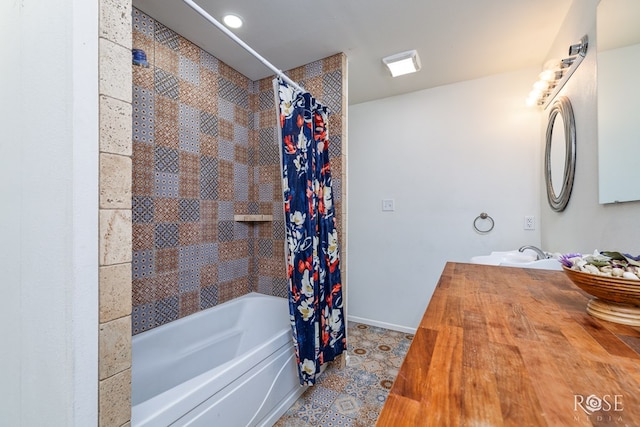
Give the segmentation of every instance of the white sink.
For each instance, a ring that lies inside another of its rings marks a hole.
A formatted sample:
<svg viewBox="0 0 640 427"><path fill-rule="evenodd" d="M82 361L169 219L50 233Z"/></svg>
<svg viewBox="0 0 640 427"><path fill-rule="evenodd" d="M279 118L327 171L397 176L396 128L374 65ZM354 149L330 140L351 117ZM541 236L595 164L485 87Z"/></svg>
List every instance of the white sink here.
<svg viewBox="0 0 640 427"><path fill-rule="evenodd" d="M503 266L552 270L562 270L560 262L556 259L551 258L549 259L537 260L535 252L527 250L520 252L516 250L511 251L495 251L488 255L472 257L470 262L476 264Z"/></svg>

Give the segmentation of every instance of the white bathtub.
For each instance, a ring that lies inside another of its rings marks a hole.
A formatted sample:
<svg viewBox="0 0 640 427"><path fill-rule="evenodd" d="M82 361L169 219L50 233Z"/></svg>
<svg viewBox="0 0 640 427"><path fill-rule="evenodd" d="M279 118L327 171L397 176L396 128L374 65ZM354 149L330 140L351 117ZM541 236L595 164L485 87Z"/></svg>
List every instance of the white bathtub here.
<svg viewBox="0 0 640 427"><path fill-rule="evenodd" d="M289 319L288 303L287 299L252 293L134 336L132 344L132 426L166 426L173 425L241 427L250 426L271 426L305 390L299 383L295 362Z"/></svg>

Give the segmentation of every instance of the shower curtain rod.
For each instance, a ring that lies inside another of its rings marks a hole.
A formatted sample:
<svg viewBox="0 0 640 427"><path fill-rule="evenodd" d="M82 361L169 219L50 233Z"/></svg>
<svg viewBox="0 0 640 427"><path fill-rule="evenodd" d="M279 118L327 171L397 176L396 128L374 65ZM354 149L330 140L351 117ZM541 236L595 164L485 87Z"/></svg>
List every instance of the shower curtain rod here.
<svg viewBox="0 0 640 427"><path fill-rule="evenodd" d="M307 92L287 76L280 70L263 57L226 27L214 18L207 12L192 0L182 0L190 7L215 26L257 59L264 65L270 69L286 82L301 92Z"/></svg>

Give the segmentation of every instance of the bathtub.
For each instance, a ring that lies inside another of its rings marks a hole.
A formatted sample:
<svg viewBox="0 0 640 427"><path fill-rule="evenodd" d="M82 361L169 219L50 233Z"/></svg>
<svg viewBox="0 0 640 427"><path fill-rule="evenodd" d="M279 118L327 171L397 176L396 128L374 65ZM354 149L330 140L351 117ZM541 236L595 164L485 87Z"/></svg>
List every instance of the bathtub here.
<svg viewBox="0 0 640 427"><path fill-rule="evenodd" d="M222 426L226 427L245 426L271 426L306 389L299 384L291 335L287 299L253 293L244 296L136 335L132 338L132 426Z"/></svg>

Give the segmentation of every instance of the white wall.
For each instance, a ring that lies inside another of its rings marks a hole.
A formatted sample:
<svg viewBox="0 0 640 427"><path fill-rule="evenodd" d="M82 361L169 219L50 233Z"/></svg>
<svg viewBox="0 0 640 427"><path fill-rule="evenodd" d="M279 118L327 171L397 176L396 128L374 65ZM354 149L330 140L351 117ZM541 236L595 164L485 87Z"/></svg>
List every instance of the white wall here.
<svg viewBox="0 0 640 427"><path fill-rule="evenodd" d="M543 246L563 252L578 252L589 253L596 249L603 250L617 250L634 254L640 254L640 227L637 222L640 217L640 202L601 205L598 201L598 157L596 58L596 9L598 0L574 1L560 32L550 50L549 57L559 57L566 53L569 45L577 42L584 34L588 34L590 46L586 57L560 94L568 96L572 104L575 117L577 142L576 174L573 191L566 210L560 213L553 212L548 206L545 193L541 192L541 235Z"/></svg>
<svg viewBox="0 0 640 427"><path fill-rule="evenodd" d="M97 3L80 0L56 0L48 2L25 0L1 2L0 10L0 37L3 53L0 82L1 96L0 180L2 205L0 221L0 276L2 303L0 314L0 426L87 426L97 424L97 193L98 114L97 109Z"/></svg>
<svg viewBox="0 0 640 427"><path fill-rule="evenodd" d="M637 140L640 133L640 122L637 118L640 110L640 87L637 83L637 72L640 68L640 43L634 45L598 52L598 137L599 201L603 203L612 203L617 201L640 200L640 185L636 185L640 179L640 145Z"/></svg>
<svg viewBox="0 0 640 427"><path fill-rule="evenodd" d="M541 114L537 109L525 107L524 101L539 71L535 68L455 84L351 106L349 110L349 248L348 310L350 318L402 330L410 330L418 325L446 261L467 262L472 256L486 254L494 250L511 250L525 244L540 244L539 231L524 231L524 215L540 216L541 149ZM495 229L484 236L475 232L471 224L481 212L487 212L495 221ZM381 212L381 200L395 199L395 212Z"/></svg>

